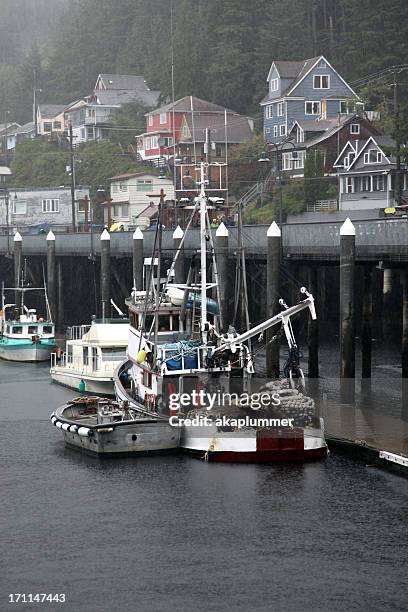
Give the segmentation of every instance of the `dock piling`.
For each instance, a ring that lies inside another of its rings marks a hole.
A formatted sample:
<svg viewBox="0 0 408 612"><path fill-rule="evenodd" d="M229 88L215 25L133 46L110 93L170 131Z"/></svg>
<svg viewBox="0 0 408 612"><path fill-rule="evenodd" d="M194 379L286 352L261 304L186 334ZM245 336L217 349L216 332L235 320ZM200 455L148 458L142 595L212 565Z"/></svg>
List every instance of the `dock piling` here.
<svg viewBox="0 0 408 612"><path fill-rule="evenodd" d="M266 315L268 319L280 311L279 304L279 291L280 269L281 247L281 231L276 222L273 222L267 232L267 311ZM278 341L270 342L276 332L272 328L266 331L266 369L267 377L275 379L279 378L280 368L280 346Z"/></svg>
<svg viewBox="0 0 408 612"><path fill-rule="evenodd" d="M110 237L109 232L105 229L102 233L100 238L101 242L101 271L100 275L101 281L101 294L102 316L103 321L109 316L110 294Z"/></svg>
<svg viewBox="0 0 408 612"><path fill-rule="evenodd" d="M219 285L220 305L220 311L223 331L227 331L231 320L228 311L228 288L229 284L228 279L228 251L229 233L227 228L222 222L216 230L216 256Z"/></svg>
<svg viewBox="0 0 408 612"><path fill-rule="evenodd" d="M362 358L362 379L371 379L372 361L372 317L373 313L372 302L372 271L369 266L365 266L364 271L363 305L362 320L361 344Z"/></svg>
<svg viewBox="0 0 408 612"><path fill-rule="evenodd" d="M354 403L355 395L355 316L354 293L355 257L355 228L348 217L340 229L340 361L340 389L341 401L345 403Z"/></svg>
<svg viewBox="0 0 408 612"><path fill-rule="evenodd" d="M319 375L319 342L318 321L309 316L308 321L308 376L309 380L313 379L314 380L318 379ZM318 275L316 266L311 266L308 270L308 289L317 301L318 287Z"/></svg>
<svg viewBox="0 0 408 612"><path fill-rule="evenodd" d="M185 278L184 275L184 252L182 248L178 255L175 265L174 271L175 275L174 277L175 283L180 284L184 283ZM182 228L178 225L173 233L173 243L174 253L176 254L179 248L184 235Z"/></svg>
<svg viewBox="0 0 408 612"><path fill-rule="evenodd" d="M46 237L47 245L47 290L49 306L52 320L56 322L58 317L57 312L57 298L56 275L57 272L56 267L56 243L54 234L51 229Z"/></svg>
<svg viewBox="0 0 408 612"><path fill-rule="evenodd" d="M138 226L133 234L133 248L132 252L133 256L133 280L132 284L134 284L136 291L143 291L143 233Z"/></svg>
<svg viewBox="0 0 408 612"><path fill-rule="evenodd" d="M18 231L17 231L14 237L14 286L18 288L21 284L22 264L22 237ZM15 293L15 307L16 319L21 312L22 296L21 292L17 291Z"/></svg>

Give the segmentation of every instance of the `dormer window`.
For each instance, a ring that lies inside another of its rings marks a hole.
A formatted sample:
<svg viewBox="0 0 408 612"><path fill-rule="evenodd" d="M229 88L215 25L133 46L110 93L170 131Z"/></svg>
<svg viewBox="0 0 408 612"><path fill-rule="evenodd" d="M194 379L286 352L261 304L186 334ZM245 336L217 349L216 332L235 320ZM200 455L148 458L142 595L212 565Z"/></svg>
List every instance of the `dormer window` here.
<svg viewBox="0 0 408 612"><path fill-rule="evenodd" d="M313 80L313 88L316 89L329 89L330 85L330 80L329 75L314 75Z"/></svg>
<svg viewBox="0 0 408 612"><path fill-rule="evenodd" d="M370 149L370 150L364 153L364 164L368 165L369 164L378 164L382 162L382 152L376 149Z"/></svg>
<svg viewBox="0 0 408 612"><path fill-rule="evenodd" d="M275 78L270 81L270 90L271 92L278 91L279 87L279 79L277 78Z"/></svg>

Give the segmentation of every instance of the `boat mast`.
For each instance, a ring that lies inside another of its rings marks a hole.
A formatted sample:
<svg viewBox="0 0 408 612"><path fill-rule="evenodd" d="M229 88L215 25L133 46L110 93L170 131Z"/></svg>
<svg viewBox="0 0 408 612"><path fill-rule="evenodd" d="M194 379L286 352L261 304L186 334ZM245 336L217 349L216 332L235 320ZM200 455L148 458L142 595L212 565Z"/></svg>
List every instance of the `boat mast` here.
<svg viewBox="0 0 408 612"><path fill-rule="evenodd" d="M200 187L201 187L199 196L200 208L200 238L201 260L201 334L203 343L207 344L207 299L206 290L207 280L206 257L207 234L206 227L206 221L207 203L205 191L204 163L201 161L200 168Z"/></svg>

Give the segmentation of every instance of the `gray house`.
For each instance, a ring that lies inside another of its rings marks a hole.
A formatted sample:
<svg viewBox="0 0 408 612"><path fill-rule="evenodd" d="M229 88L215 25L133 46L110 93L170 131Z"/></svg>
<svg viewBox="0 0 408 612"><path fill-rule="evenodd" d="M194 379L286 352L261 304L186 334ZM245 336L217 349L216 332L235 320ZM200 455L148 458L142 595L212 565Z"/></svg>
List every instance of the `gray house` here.
<svg viewBox="0 0 408 612"><path fill-rule="evenodd" d="M304 121L320 119L325 120L354 112L356 103L361 102L359 97L339 74L323 56L299 61L273 61L267 79L269 92L260 103L263 109L264 125L264 135L267 142L278 143L287 135L296 121L301 125Z"/></svg>
<svg viewBox="0 0 408 612"><path fill-rule="evenodd" d="M23 189L12 187L8 193L8 202L5 201L5 195L0 194L0 227L4 230L7 226L23 233L40 231L39 225L46 229L52 228L54 232L70 230L72 218L71 193L69 188L64 187L48 189ZM76 219L77 225L81 225L84 216L83 201L85 195L89 196L89 188L76 188ZM6 217L8 209L8 224Z"/></svg>
<svg viewBox="0 0 408 612"><path fill-rule="evenodd" d="M397 205L395 191L397 166L395 156L388 152L395 147L395 143L391 138L383 136L373 136L363 141L349 141L343 148L334 165L337 170L339 178L339 210L383 209ZM400 179L403 199L408 197L408 177L406 164L402 164Z"/></svg>

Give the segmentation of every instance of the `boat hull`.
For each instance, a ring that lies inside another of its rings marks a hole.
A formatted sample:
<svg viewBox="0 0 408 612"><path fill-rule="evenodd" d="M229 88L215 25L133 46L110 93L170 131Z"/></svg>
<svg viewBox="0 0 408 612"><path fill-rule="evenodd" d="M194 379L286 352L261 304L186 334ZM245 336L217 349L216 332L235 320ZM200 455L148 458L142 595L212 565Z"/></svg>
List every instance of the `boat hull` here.
<svg viewBox="0 0 408 612"><path fill-rule="evenodd" d="M112 378L103 377L105 378L90 377L73 372L68 372L61 369L55 368L50 370L51 379L54 382L61 385L78 391L81 380L83 380L85 384L84 393L88 393L105 396L115 396L113 381Z"/></svg>
<svg viewBox="0 0 408 612"><path fill-rule="evenodd" d="M183 451L191 455L208 461L238 463L251 463L300 462L323 459L327 454L327 447L324 437L323 429L302 428L282 430L277 431L249 429L233 432L208 431L208 435L204 434L206 428L188 427L182 427L180 446Z"/></svg>
<svg viewBox="0 0 408 612"><path fill-rule="evenodd" d="M51 416L51 421L62 433L66 445L89 454L102 456L144 455L169 453L178 451L180 434L176 429L170 426L167 420L153 417L145 417L135 420L122 421L105 423L101 425L90 425L89 420L68 418L64 415L73 408L69 403L57 409Z"/></svg>
<svg viewBox="0 0 408 612"><path fill-rule="evenodd" d="M49 361L51 352L55 349L56 344L50 344L46 345L42 344L35 344L31 342L18 344L2 343L0 341L0 358L4 360L16 362L38 362Z"/></svg>

